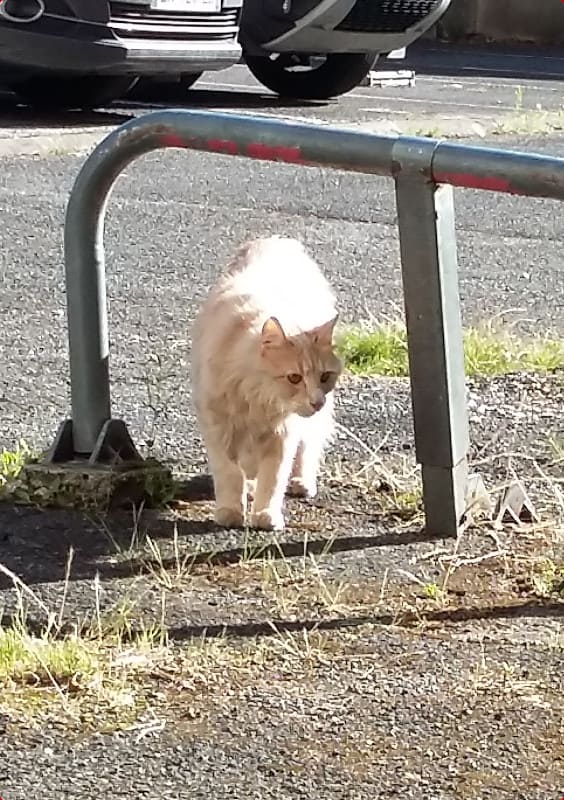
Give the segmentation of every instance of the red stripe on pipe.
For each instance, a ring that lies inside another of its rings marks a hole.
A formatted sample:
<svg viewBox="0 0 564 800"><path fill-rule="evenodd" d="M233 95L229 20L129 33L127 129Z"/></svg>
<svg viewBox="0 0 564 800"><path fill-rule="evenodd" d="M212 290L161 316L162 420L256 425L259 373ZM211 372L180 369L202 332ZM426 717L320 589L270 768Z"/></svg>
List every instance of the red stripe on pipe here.
<svg viewBox="0 0 564 800"><path fill-rule="evenodd" d="M218 139L209 139L202 142L195 138L184 139L176 134L166 134L160 137L160 142L163 147L174 147L195 149L208 151L222 154L237 155L239 151L236 143L230 140Z"/></svg>
<svg viewBox="0 0 564 800"><path fill-rule="evenodd" d="M288 146L273 146L257 142L248 144L245 152L249 157L263 160L278 161L300 164L304 162L300 147Z"/></svg>
<svg viewBox="0 0 564 800"><path fill-rule="evenodd" d="M179 136L175 134L166 134L160 137L160 142L163 147L171 147L186 148L189 144Z"/></svg>
<svg viewBox="0 0 564 800"><path fill-rule="evenodd" d="M306 164L300 148L296 146L274 146L256 142L247 145L244 150L244 154L250 158L299 164ZM243 154L236 142L224 139L208 139L202 144L192 139L186 140L175 134L164 134L159 141L163 147L193 148L223 154L234 155Z"/></svg>
<svg viewBox="0 0 564 800"><path fill-rule="evenodd" d="M480 177L473 174L465 173L446 173L434 172L433 177L434 181L438 183L447 183L458 187L497 191L498 192L519 194L519 191L512 189L510 182L506 178L502 178L493 176L484 176Z"/></svg>
<svg viewBox="0 0 564 800"><path fill-rule="evenodd" d="M231 140L217 139L209 139L206 143L206 149L210 150L210 151L222 154L237 155L239 151L237 144Z"/></svg>

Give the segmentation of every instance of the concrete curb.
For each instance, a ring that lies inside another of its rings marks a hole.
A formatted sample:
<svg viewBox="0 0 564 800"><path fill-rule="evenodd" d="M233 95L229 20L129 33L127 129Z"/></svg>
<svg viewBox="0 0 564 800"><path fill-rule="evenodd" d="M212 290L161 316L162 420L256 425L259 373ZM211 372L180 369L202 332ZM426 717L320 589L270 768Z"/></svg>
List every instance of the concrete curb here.
<svg viewBox="0 0 564 800"><path fill-rule="evenodd" d="M387 117L383 114L381 118L369 121L355 122L334 121L336 125L344 128L382 134L395 134L429 136L433 138L458 138L481 139L489 135L545 134L564 129L564 112L532 111L506 114L498 117L473 117L438 115L407 115L402 119ZM0 128L0 157L64 155L81 154L89 152L117 126L105 125L86 130L82 128L62 129ZM328 121L308 119L304 120L326 126Z"/></svg>
<svg viewBox="0 0 564 800"><path fill-rule="evenodd" d="M103 126L90 131L51 131L47 133L21 132L10 131L0 129L0 158L24 156L37 156L81 154L89 152L107 135L117 126ZM440 136L446 138L482 138L489 132L488 127L472 119L451 119L439 117L413 118L402 120L383 118L369 122L359 122L337 123L340 127L382 134L394 134ZM322 125L328 124L323 120Z"/></svg>
<svg viewBox="0 0 564 800"><path fill-rule="evenodd" d="M58 131L54 130L47 133L38 133L27 131L21 133L16 129L0 129L0 157L4 157L28 155L45 155L81 153L89 150L96 146L105 136L113 130L115 126L103 126L90 131L77 130Z"/></svg>

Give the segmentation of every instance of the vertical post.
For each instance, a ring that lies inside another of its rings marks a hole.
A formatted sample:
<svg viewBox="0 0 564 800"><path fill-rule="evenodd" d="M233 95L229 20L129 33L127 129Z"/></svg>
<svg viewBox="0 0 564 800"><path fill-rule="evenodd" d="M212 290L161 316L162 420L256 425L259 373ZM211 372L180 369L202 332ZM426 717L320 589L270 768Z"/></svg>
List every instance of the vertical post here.
<svg viewBox="0 0 564 800"><path fill-rule="evenodd" d="M78 454L91 454L104 424L110 419L111 412L109 372L109 345L107 315L105 269L103 239L105 207L108 193L98 193L93 202L82 172L74 185L67 210L64 234L66 279L72 418L73 422L72 433L74 451Z"/></svg>
<svg viewBox="0 0 564 800"><path fill-rule="evenodd" d="M427 531L434 535L457 536L465 510L468 472L467 456L469 437L465 393L464 350L458 285L453 193L452 186L437 186L430 177L433 154L437 143L428 140L408 139L395 143L393 155L393 168L395 180L409 357L411 388L417 458L422 468L423 493Z"/></svg>

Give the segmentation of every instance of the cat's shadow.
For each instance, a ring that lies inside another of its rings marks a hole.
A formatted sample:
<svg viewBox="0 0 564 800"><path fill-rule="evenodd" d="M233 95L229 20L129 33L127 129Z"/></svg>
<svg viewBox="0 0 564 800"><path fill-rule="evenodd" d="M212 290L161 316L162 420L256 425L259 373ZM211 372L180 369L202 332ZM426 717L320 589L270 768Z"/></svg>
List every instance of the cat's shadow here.
<svg viewBox="0 0 564 800"><path fill-rule="evenodd" d="M302 557L306 554L317 555L367 549L367 548L397 546L439 540L444 537L431 535L423 529L417 527L401 531L383 528L374 534L365 535L359 534L334 537L320 535L303 540L302 536L295 536L291 522L283 532L274 538L264 531L265 541L263 546L256 548L256 558L263 558L269 555L276 558ZM213 476L204 472L178 482L175 495L178 501L187 503L214 502ZM161 531L153 530L153 534L165 538L170 538L172 523L180 536L189 536L198 533L202 535L224 530L211 519L199 521L178 517L173 521L162 521ZM226 565L239 562L243 556L250 557L247 548L243 546L203 552L196 557L196 561L221 565ZM324 505L323 496L314 500L301 499L292 501L311 505Z"/></svg>
<svg viewBox="0 0 564 800"><path fill-rule="evenodd" d="M175 499L179 501L188 502L214 501L214 492L213 479L210 473L201 473L175 482Z"/></svg>

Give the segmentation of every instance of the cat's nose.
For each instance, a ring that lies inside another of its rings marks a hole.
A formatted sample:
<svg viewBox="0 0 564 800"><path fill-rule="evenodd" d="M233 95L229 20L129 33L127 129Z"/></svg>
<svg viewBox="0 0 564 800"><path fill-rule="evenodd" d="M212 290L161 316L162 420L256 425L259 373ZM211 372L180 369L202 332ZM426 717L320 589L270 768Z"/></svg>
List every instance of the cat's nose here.
<svg viewBox="0 0 564 800"><path fill-rule="evenodd" d="M311 406L315 412L320 411L323 407L325 403L325 397L321 397L314 400L310 401Z"/></svg>

